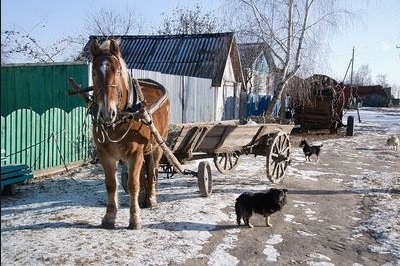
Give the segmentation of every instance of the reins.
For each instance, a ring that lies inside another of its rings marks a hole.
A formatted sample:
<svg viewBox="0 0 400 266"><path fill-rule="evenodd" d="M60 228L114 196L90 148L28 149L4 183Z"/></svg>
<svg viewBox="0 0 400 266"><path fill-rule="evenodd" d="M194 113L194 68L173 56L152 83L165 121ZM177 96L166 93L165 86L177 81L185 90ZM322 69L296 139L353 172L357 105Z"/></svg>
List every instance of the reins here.
<svg viewBox="0 0 400 266"><path fill-rule="evenodd" d="M102 140L98 139L98 140L100 143L104 143L105 141L105 139L104 134L110 142L117 143L121 141L125 138L129 131L132 125L133 125L134 119L131 119L129 126L128 126L126 131L120 138L115 140L110 137L107 130L104 128L104 124L100 124L101 126ZM100 127L96 127L96 132L98 132L99 128Z"/></svg>

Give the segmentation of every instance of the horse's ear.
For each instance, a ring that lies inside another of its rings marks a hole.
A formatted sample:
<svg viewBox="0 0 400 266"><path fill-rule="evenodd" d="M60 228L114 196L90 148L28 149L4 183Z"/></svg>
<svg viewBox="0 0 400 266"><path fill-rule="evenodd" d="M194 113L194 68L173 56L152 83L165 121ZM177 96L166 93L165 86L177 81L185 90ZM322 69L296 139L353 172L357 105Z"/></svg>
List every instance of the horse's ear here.
<svg viewBox="0 0 400 266"><path fill-rule="evenodd" d="M110 42L110 47L109 49L110 53L111 53L117 57L120 57L121 53L120 51L119 42L115 40L111 39Z"/></svg>
<svg viewBox="0 0 400 266"><path fill-rule="evenodd" d="M91 44L90 48L90 52L92 56L93 56L97 55L101 53L101 49L97 40L95 39L94 39Z"/></svg>

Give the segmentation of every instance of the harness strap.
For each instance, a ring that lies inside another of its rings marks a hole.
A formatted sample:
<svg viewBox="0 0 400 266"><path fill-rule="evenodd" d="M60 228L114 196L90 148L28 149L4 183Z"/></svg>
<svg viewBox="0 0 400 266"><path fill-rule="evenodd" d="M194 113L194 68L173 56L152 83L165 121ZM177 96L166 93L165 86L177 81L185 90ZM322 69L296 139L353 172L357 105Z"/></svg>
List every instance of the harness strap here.
<svg viewBox="0 0 400 266"><path fill-rule="evenodd" d="M135 112L141 108L141 105L144 101L144 97L141 89L138 85L136 79L133 79L130 73L128 72L129 81L128 96L128 101L127 105L126 110L131 110Z"/></svg>
<svg viewBox="0 0 400 266"><path fill-rule="evenodd" d="M142 80L140 82L148 83L152 85L156 85L162 93L162 95L157 101L147 108L145 108L145 101L141 87L138 79L130 78L131 80L132 92L134 92L136 96L136 101L135 105L128 107L121 113L123 118L134 117L141 117L140 110L145 109L150 115L160 108L163 103L168 99L168 92L164 86L154 81ZM131 96L128 97L131 98ZM129 93L132 94L134 93Z"/></svg>
<svg viewBox="0 0 400 266"><path fill-rule="evenodd" d="M168 98L168 92L165 88L164 86L159 83L152 80L141 80L141 82L148 83L155 85L161 90L162 94L162 96L154 103L149 107L147 111L151 114L155 112L156 110L160 108L160 107ZM139 82L138 80L135 80L138 86L140 87ZM140 96L143 97L143 96L144 95Z"/></svg>

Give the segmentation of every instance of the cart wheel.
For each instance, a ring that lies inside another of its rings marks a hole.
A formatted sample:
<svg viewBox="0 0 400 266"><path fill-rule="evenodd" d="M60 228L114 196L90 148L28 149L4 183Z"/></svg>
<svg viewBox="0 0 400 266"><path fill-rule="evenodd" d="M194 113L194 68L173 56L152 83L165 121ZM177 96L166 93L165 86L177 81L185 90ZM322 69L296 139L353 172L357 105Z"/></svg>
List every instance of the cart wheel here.
<svg viewBox="0 0 400 266"><path fill-rule="evenodd" d="M219 172L223 174L227 174L234 170L238 165L239 159L239 155L234 152L230 153L223 153L215 154L214 159L214 163Z"/></svg>
<svg viewBox="0 0 400 266"><path fill-rule="evenodd" d="M291 149L290 143L289 136L282 132L278 132L273 139L271 144L267 147L267 160L266 164L267 172L267 176L272 183L278 183L282 181L287 168L290 163L290 147Z"/></svg>
<svg viewBox="0 0 400 266"><path fill-rule="evenodd" d="M354 132L354 116L348 116L347 120L347 124L346 135L349 136L353 136Z"/></svg>
<svg viewBox="0 0 400 266"><path fill-rule="evenodd" d="M203 161L199 163L197 176L198 180L198 184L201 196L206 197L212 194L212 183L211 168L208 162L204 161Z"/></svg>

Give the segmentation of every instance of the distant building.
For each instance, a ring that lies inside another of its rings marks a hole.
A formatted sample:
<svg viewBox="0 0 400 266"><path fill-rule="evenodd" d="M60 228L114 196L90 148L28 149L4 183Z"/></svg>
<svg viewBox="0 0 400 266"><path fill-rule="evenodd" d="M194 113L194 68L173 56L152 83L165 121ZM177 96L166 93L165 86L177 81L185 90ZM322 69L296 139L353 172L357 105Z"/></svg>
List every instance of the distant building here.
<svg viewBox="0 0 400 266"><path fill-rule="evenodd" d="M241 43L238 44L243 71L244 79L245 84L249 94L266 95L273 95L273 84L274 80L273 75L271 72L271 66L273 62L267 52L267 48L266 44L262 43Z"/></svg>
<svg viewBox="0 0 400 266"><path fill-rule="evenodd" d="M390 87L386 88L384 88L380 85L376 85L372 86L360 86L356 87L356 94L357 96L361 101L362 106L367 107L387 107L391 105L391 93L391 89Z"/></svg>
<svg viewBox="0 0 400 266"><path fill-rule="evenodd" d="M238 44L243 72L245 85L248 94L247 97L247 116L258 116L263 115L271 101L274 93L275 84L276 80L274 72L275 67L271 53L268 52L268 46L264 43L242 43ZM274 109L274 115L278 115L279 105L275 111Z"/></svg>

